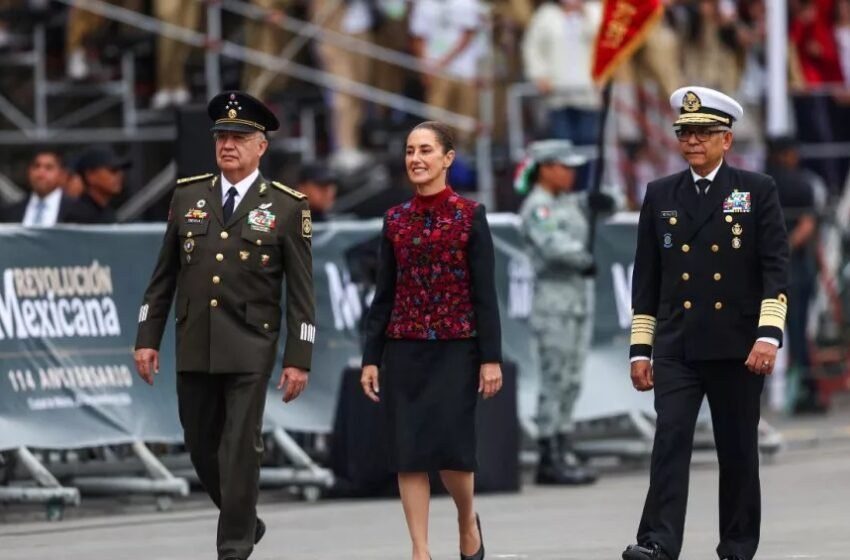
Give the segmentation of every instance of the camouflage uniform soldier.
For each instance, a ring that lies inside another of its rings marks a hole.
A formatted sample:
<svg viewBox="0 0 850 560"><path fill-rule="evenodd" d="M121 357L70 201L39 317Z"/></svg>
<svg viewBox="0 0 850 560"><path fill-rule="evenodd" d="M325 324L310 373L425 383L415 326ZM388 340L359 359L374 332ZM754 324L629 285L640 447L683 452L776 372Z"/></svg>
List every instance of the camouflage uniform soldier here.
<svg viewBox="0 0 850 560"><path fill-rule="evenodd" d="M574 152L570 141L546 140L532 144L529 150L531 161L520 176L520 183L535 185L520 209L524 236L536 275L535 291L530 322L539 359L541 375L537 420L539 430L540 460L536 479L538 484L581 484L594 482L597 476L589 469L578 465L572 453L573 409L580 392L582 375L591 336L593 257L588 247L590 200L612 202L607 195L588 195L582 192L573 192L576 174L575 167L585 164L588 159Z"/></svg>

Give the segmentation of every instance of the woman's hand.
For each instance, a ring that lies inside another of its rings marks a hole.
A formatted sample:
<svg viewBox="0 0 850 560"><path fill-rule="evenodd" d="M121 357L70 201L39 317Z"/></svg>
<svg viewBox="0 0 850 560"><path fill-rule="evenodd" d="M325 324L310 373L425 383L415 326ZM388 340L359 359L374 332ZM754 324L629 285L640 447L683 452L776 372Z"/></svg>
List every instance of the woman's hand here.
<svg viewBox="0 0 850 560"><path fill-rule="evenodd" d="M483 393L485 399L492 397L501 389L503 380L502 375L501 368L499 363L486 363L481 365L480 370L480 380L478 392Z"/></svg>
<svg viewBox="0 0 850 560"><path fill-rule="evenodd" d="M374 402L379 402L380 400L378 395L379 391L378 371L378 367L374 365L368 365L363 367L361 377L361 385L366 396Z"/></svg>

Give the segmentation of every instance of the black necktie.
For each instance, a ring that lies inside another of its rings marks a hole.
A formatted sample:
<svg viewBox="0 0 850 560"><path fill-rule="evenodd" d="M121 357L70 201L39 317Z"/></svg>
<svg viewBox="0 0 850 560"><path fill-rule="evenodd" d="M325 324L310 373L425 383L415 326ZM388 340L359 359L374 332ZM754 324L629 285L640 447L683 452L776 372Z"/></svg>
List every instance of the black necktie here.
<svg viewBox="0 0 850 560"><path fill-rule="evenodd" d="M701 197L705 195L708 189L711 184L710 180L703 178L696 181L696 185L698 189L698 193Z"/></svg>
<svg viewBox="0 0 850 560"><path fill-rule="evenodd" d="M223 208L223 216L225 223L228 222L233 212L235 203L235 199L238 194L236 187L231 186L227 192L227 197L224 203Z"/></svg>

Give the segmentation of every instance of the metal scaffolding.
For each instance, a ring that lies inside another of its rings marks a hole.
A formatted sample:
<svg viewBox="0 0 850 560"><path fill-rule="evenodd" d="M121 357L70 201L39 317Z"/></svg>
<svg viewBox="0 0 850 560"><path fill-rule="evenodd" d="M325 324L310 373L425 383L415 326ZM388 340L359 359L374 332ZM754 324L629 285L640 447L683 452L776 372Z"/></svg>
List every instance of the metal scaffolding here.
<svg viewBox="0 0 850 560"><path fill-rule="evenodd" d="M430 105L398 93L384 90L294 62L292 58L309 40L317 40L354 51L370 58L435 76L452 77L441 71L436 71L415 57L326 29L316 24L289 17L272 23L295 35L278 55L267 54L224 39L221 25L223 11L253 21L272 22L267 10L240 0L188 0L202 3L206 12L206 28L203 32L180 26L101 0L55 0L60 3L97 14L107 19L202 49L205 53L204 73L207 99L212 98L222 87L221 56L265 69L258 79L267 81L279 73L328 90L346 93L362 100L425 119L436 119L451 123L458 130L473 134L476 139L475 155L479 186L478 195L483 203L493 206L494 188L492 163L493 97L493 50L489 48L481 69L479 116L474 118ZM176 140L177 132L174 123L154 124L152 111L139 109L134 91L136 71L133 52L125 52L121 59L120 77L113 81L89 84L49 80L45 69L47 55L44 23L39 23L34 26L31 51L0 58L0 68L13 66L31 68L34 94L32 115L25 114L6 97L0 94L0 113L14 125L14 130L0 131L0 145L25 145L50 143L81 144L96 142L165 142ZM286 150L299 153L305 162L315 158L316 132L312 121L315 116L313 107L299 107L301 137L288 137L281 142ZM70 96L89 97L93 100L70 113L54 118L48 116L49 98ZM85 122L117 106L121 106L121 124L115 128L86 127ZM492 46L492 23L488 7L482 15L482 39Z"/></svg>

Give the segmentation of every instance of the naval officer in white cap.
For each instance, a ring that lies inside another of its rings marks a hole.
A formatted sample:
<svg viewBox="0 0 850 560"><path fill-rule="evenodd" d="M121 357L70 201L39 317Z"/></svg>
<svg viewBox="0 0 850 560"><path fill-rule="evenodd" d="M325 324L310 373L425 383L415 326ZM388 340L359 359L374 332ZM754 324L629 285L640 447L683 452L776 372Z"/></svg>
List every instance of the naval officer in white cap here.
<svg viewBox="0 0 850 560"><path fill-rule="evenodd" d="M684 87L672 94L670 104L679 114L673 126L681 154L690 166L685 171L653 181L648 185L640 216L632 288L633 316L630 341L631 381L638 391L653 390L657 421L651 464L650 484L637 534L637 542L622 553L623 560L677 560L682 546L694 428L701 402L707 396L711 411L720 473L720 541L715 552L722 560L752 560L759 542L761 512L758 452L759 399L766 375L771 374L782 338L787 306L788 240L773 178L731 167L724 159L733 142L733 124L744 115L741 106L727 95L705 87ZM707 551L696 556L707 558Z"/></svg>

